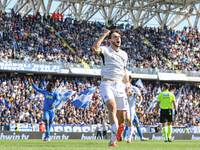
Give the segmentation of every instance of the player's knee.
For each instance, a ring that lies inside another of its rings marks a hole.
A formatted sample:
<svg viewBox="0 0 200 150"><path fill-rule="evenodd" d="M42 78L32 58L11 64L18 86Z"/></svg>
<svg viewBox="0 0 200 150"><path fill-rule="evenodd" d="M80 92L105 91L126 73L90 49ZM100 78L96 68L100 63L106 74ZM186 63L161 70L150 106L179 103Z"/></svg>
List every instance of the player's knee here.
<svg viewBox="0 0 200 150"><path fill-rule="evenodd" d="M107 109L112 113L116 113L117 109L116 110L115 106L110 106L110 109Z"/></svg>
<svg viewBox="0 0 200 150"><path fill-rule="evenodd" d="M49 123L49 120L46 120L43 122L48 123Z"/></svg>
<svg viewBox="0 0 200 150"><path fill-rule="evenodd" d="M107 103L106 105L108 109L108 111L113 112L111 113L115 113L117 109L116 104L112 102Z"/></svg>

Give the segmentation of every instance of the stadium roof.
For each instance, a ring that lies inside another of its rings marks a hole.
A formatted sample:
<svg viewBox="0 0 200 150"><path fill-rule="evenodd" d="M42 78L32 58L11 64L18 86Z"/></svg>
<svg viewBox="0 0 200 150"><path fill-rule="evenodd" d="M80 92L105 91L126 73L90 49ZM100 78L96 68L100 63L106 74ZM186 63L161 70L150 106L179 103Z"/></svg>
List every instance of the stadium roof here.
<svg viewBox="0 0 200 150"><path fill-rule="evenodd" d="M131 20L135 27L142 24L143 25L147 24L152 18L155 18L160 26L168 25L170 27L175 28L186 19L191 27L196 27L199 20L200 12L200 0L47 0L2 0L0 2L0 9L4 12L8 3L12 2L15 3L13 8L16 13L20 12L23 16L31 12L35 14L38 11L47 14L55 12L60 14L68 12L68 15L72 15L78 20L82 19L89 20L97 14L97 13L101 15L106 24L110 18L115 24L122 20ZM58 2L59 4L56 9L54 5L52 7L53 2ZM191 17L195 17L193 23Z"/></svg>

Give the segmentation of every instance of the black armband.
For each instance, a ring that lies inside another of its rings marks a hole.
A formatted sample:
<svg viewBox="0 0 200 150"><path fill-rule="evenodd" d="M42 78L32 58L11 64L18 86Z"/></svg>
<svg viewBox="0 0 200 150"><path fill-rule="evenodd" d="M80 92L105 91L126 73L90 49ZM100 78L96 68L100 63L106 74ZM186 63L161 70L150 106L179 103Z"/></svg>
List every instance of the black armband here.
<svg viewBox="0 0 200 150"><path fill-rule="evenodd" d="M175 111L175 115L177 115L177 111Z"/></svg>

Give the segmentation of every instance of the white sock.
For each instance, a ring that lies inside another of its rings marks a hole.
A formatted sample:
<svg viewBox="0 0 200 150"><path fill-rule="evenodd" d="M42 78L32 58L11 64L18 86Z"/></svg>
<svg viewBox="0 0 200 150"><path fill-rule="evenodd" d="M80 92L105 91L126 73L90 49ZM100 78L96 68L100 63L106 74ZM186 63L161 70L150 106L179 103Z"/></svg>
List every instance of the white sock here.
<svg viewBox="0 0 200 150"><path fill-rule="evenodd" d="M132 127L128 127L128 140L131 140L132 132L133 132L133 128Z"/></svg>
<svg viewBox="0 0 200 150"><path fill-rule="evenodd" d="M113 124L111 128L112 132L111 130L111 140L113 140L113 142L116 138L117 133L118 129L118 125L117 124Z"/></svg>

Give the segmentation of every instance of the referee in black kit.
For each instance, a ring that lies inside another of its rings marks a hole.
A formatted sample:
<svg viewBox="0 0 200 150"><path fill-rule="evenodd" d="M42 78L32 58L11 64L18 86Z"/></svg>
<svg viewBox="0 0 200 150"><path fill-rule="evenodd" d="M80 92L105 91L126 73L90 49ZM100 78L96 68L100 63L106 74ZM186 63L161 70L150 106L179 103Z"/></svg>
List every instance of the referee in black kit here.
<svg viewBox="0 0 200 150"><path fill-rule="evenodd" d="M163 127L163 133L165 138L165 142L172 142L171 138L172 130L172 104L174 105L175 113L175 119L177 116L177 109L176 104L175 97L173 93L169 92L169 87L170 87L168 83L164 83L166 84L163 84L163 92L162 92L158 95L157 108L156 107L158 118L160 115L160 122L162 123ZM168 140L167 137L167 133L166 129L167 127L167 123L165 122L168 122ZM159 113L159 105L161 105L161 116Z"/></svg>

